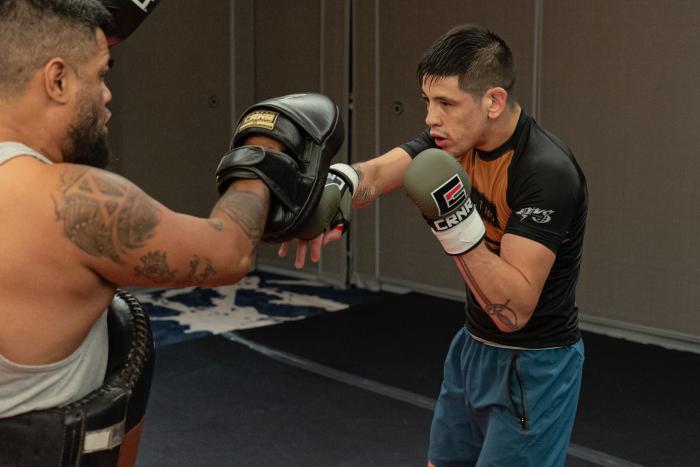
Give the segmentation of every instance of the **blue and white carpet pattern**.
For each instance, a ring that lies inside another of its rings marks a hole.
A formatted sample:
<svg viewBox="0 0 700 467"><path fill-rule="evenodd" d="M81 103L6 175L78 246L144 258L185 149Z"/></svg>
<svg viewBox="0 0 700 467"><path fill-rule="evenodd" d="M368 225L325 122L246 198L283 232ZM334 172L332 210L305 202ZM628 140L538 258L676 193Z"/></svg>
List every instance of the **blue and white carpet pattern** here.
<svg viewBox="0 0 700 467"><path fill-rule="evenodd" d="M235 285L212 288L195 287L175 289L165 289L131 290L149 315L156 345L160 346L208 335L275 324L341 310L350 306L379 299L384 294L360 289L341 290L321 283L261 272L253 272Z"/></svg>

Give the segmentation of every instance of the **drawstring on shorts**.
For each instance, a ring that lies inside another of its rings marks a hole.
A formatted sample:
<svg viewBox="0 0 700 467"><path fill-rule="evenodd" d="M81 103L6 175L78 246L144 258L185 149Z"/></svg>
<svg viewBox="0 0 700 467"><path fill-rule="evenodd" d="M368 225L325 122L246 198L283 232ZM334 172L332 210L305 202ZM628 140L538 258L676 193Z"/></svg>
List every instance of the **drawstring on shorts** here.
<svg viewBox="0 0 700 467"><path fill-rule="evenodd" d="M527 405L526 400L525 389L519 369L519 365L520 351L513 351L509 369L508 384L508 392L511 404L523 430L528 430ZM522 414L518 409L515 403L511 389L512 377L514 373L515 375L520 392L520 399L522 410Z"/></svg>

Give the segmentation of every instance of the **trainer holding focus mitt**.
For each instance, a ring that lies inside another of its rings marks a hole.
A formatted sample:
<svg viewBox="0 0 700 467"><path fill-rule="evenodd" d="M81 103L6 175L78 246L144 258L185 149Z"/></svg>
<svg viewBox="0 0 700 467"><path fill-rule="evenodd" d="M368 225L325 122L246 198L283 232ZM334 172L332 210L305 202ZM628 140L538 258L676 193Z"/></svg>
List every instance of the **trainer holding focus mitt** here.
<svg viewBox="0 0 700 467"><path fill-rule="evenodd" d="M337 106L326 96L313 93L304 93L269 99L254 105L244 113L236 128L228 154L224 156L217 170L217 181L220 193L224 192L232 181L238 179L259 179L265 182L273 195L270 213L266 223L263 239L270 242L287 240L296 236L314 213L322 194L330 162L341 146L344 138L344 129ZM252 145L248 139L251 135L270 137L283 144L281 151Z"/></svg>
<svg viewBox="0 0 700 467"><path fill-rule="evenodd" d="M330 176L317 213L298 242L295 265L303 266L309 246L312 260L317 262L322 244L338 239L343 233L334 227L350 219L348 197L355 208L364 207L383 194L403 187L448 255L452 256L467 287L466 326L456 334L447 355L441 391L434 412L428 457L432 466L525 466L551 467L564 465L577 407L584 353L575 304L575 290L579 274L587 209L586 179L568 147L524 112L514 97L515 72L512 54L506 43L494 33L477 25L462 25L447 32L426 51L416 71L426 106L426 128L414 139L364 163L331 167L331 174L343 180L344 191L333 186ZM280 247L280 255L288 254L290 241Z"/></svg>
<svg viewBox="0 0 700 467"><path fill-rule="evenodd" d="M152 341L145 340L147 318L141 312L142 338L134 363L123 375L110 364L112 333L109 314L118 287L164 287L213 286L236 283L249 272L259 239L292 237L315 210L324 186L330 161L344 139L337 108L326 96L305 94L273 98L252 107L238 124L230 149L221 160L215 181L221 196L208 217L200 218L171 211L124 177L106 170L111 159L106 135L112 95L104 79L111 67L110 46L123 41L156 5L152 0L0 0L0 210L4 224L0 257L0 465L117 465L112 454L119 454L119 466L133 465L152 371ZM128 458L113 451L130 444ZM135 402L135 385L143 389Z"/></svg>

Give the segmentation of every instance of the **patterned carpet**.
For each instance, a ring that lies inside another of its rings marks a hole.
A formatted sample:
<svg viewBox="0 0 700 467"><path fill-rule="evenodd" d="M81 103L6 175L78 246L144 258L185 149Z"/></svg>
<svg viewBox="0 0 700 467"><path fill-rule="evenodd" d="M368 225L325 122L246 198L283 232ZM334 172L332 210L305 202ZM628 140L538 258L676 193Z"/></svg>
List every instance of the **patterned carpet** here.
<svg viewBox="0 0 700 467"><path fill-rule="evenodd" d="M321 283L257 271L250 274L235 285L212 288L195 287L176 289L133 289L129 291L139 299L150 316L156 347L182 341L225 332L272 325L326 313L332 313L354 305L381 299L384 294L354 288L343 290Z"/></svg>

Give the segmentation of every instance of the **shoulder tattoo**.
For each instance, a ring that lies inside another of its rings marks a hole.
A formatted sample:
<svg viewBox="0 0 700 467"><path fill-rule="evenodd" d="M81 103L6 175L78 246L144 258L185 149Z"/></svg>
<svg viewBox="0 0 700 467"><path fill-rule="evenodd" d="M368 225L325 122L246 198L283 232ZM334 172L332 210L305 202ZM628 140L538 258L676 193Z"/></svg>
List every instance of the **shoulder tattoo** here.
<svg viewBox="0 0 700 467"><path fill-rule="evenodd" d="M79 167L70 167L63 172L57 191L52 195L57 222L63 222L63 231L65 236L82 250L93 256L110 258L114 263L121 263L121 257L129 250L143 247L152 236L160 220L157 206L139 189L106 172Z"/></svg>

